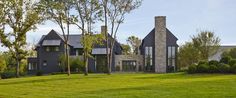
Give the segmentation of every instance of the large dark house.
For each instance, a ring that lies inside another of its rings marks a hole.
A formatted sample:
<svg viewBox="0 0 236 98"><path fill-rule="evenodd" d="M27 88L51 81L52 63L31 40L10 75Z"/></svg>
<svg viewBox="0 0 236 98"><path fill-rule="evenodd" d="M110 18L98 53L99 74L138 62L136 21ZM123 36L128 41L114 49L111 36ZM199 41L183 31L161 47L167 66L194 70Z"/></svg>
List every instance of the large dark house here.
<svg viewBox="0 0 236 98"><path fill-rule="evenodd" d="M155 26L153 30L143 39L140 48L140 54L136 55L122 55L122 49L121 45L116 41L113 52L114 55L112 63L112 71L143 71L160 73L164 73L174 71L176 68L176 55L178 46L176 42L178 40L166 27L166 16L156 16L155 19ZM53 30L51 30L47 35L43 35L39 41L37 45L35 50L37 51L37 57L32 57L28 58L28 67L29 73L34 73L38 71L42 71L43 73L47 73L58 72L62 71L61 66L60 68L61 63L59 59L62 54L63 56L64 47L65 43L64 38L60 34ZM104 72L106 64L106 49L105 44L101 45L96 45L93 49L91 54L94 58L89 59L89 68L88 66L90 72ZM70 49L69 49L71 57L78 57L83 55L83 47L81 44L81 35L69 35L69 45ZM104 27L101 28L104 30Z"/></svg>

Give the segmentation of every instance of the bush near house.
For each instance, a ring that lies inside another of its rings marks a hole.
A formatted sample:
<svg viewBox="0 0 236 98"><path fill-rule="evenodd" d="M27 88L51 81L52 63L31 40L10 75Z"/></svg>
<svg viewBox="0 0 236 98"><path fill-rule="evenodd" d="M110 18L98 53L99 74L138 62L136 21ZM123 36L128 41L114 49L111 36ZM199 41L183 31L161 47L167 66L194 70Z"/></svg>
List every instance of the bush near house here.
<svg viewBox="0 0 236 98"><path fill-rule="evenodd" d="M189 66L187 71L189 74L200 73L236 73L236 59L232 59L229 57L223 57L220 61L220 62L213 60L208 62L204 61L201 61L197 64L193 64Z"/></svg>

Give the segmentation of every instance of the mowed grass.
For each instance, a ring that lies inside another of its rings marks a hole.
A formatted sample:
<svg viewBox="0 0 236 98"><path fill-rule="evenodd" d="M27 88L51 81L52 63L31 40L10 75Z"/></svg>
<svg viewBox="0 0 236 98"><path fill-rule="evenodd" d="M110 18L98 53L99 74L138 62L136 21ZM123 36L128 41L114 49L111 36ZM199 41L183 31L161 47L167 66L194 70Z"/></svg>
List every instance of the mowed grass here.
<svg viewBox="0 0 236 98"><path fill-rule="evenodd" d="M84 76L81 74L74 74L68 77L67 75L56 75L27 77L21 78L15 79L17 78L12 79L0 80L0 98L38 98L95 98L236 98L236 75L210 74L200 74L190 75L182 73L164 74L145 74L141 73L129 74L116 74L109 75L103 74L89 74L89 76Z"/></svg>

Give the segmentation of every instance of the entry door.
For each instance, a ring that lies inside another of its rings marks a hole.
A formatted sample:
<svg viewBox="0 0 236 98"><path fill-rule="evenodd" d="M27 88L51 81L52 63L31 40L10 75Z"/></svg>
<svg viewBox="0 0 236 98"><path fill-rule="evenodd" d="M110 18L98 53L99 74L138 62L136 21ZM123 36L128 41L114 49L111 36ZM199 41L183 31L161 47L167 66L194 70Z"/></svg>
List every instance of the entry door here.
<svg viewBox="0 0 236 98"><path fill-rule="evenodd" d="M122 70L126 72L130 72L137 71L135 70L137 65L136 62L137 61L131 60L129 61L122 61Z"/></svg>

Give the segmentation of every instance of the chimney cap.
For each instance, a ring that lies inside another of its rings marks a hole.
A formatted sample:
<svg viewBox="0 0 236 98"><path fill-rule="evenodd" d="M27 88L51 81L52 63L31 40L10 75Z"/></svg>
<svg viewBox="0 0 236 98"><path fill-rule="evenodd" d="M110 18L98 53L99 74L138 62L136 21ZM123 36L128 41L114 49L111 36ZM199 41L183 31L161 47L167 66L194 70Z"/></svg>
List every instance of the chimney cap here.
<svg viewBox="0 0 236 98"><path fill-rule="evenodd" d="M155 18L166 18L166 16L155 16Z"/></svg>

